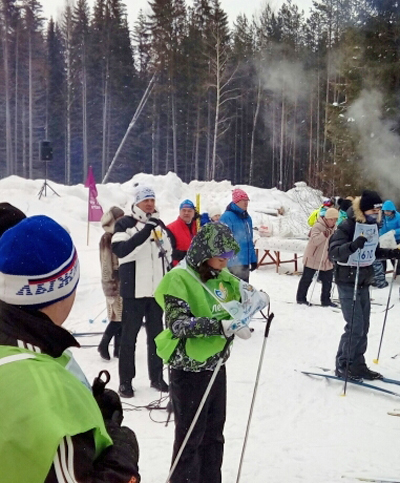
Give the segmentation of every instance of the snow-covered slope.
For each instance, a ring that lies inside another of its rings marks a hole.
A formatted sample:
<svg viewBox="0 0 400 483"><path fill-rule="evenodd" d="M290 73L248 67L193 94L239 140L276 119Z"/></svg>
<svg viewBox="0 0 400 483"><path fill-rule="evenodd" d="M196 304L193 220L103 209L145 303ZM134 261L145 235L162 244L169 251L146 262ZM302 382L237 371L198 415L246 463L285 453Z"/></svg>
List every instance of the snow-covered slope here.
<svg viewBox="0 0 400 483"><path fill-rule="evenodd" d="M297 306L294 302L299 277L286 275L287 265L277 274L274 267L268 266L251 273L251 283L270 293L272 310L275 314L265 352L241 478L241 483L336 483L348 481L341 475L400 475L398 448L400 436L400 419L388 416L387 412L400 407L400 399L349 385L346 397L341 397L342 384L304 376L299 371L305 369L315 370L318 366L333 367L336 350L343 326L342 315L328 308ZM74 332L95 332L104 330L105 301L101 290L98 245L102 230L98 223L91 223L88 236L87 221L87 190L81 185L69 187L48 182L61 196L56 196L50 191L39 200L37 195L44 180L29 181L14 176L0 180L0 201L8 201L22 209L27 215L48 214L69 229L78 249L82 270L76 303L65 327ZM150 388L147 375L145 334L141 330L138 343L138 376L134 382L136 397L125 402L125 423L136 431L141 448L140 467L143 483L162 483L167 479L173 439L173 421L166 425L167 411L139 409L158 398L158 393ZM235 482L263 339L264 321L257 318L251 323L255 330L250 340L236 340L228 364L228 410L225 434L226 442L223 470L224 483ZM196 193L201 193L202 209L215 202L224 207L230 200L231 182L183 184L174 174L157 177L141 174L123 184L98 185L99 200L105 210L116 203L129 213L133 182L145 182L155 188L163 219L168 223L176 217L179 202L188 197L193 199ZM319 205L320 194L301 184L289 192L244 187L251 197L250 210L256 226L281 218L275 217L265 218L264 211L283 208L282 226L297 236L308 231L305 221L310 211ZM394 284L393 298L395 306L389 313L378 369L389 377L400 378L400 357L392 359L400 350L398 282ZM102 369L108 369L112 376L110 388L118 389L117 359L107 363L101 360L95 348L74 349L77 360L91 380ZM367 363L376 358L384 313L372 313ZM389 288L372 291L374 302L385 304ZM78 337L82 345L98 344L100 336ZM320 288L317 284L313 300L318 303ZM400 387L389 386L400 394ZM376 312L382 308L374 305L372 309ZM88 319L98 318L91 324Z"/></svg>

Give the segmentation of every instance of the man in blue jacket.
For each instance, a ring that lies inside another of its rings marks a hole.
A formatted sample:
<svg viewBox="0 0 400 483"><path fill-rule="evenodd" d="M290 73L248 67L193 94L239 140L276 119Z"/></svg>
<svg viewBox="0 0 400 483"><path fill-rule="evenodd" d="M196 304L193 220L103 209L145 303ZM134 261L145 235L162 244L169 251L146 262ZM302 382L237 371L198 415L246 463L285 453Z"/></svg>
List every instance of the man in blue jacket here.
<svg viewBox="0 0 400 483"><path fill-rule="evenodd" d="M241 189L234 189L232 193L232 202L227 206L226 210L220 218L220 222L225 223L231 230L237 243L240 245L240 252L232 258L228 264L228 268L233 274L247 282L249 281L249 272L257 269L257 257L254 249L252 220L247 211L248 204L250 200L246 192Z"/></svg>

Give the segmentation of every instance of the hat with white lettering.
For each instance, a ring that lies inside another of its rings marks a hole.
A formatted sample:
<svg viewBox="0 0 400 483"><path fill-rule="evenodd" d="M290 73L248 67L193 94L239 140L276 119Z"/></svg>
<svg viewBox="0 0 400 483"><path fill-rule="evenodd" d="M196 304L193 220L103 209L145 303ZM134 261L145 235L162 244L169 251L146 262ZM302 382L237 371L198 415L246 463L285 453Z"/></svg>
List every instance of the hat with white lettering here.
<svg viewBox="0 0 400 483"><path fill-rule="evenodd" d="M47 216L40 215L26 218L5 232L0 238L0 300L12 305L17 305L34 308L40 308L50 305L67 297L73 293L78 284L80 271L77 253L69 233L59 224Z"/></svg>
<svg viewBox="0 0 400 483"><path fill-rule="evenodd" d="M134 197L133 204L137 204L147 199L155 199L155 193L153 189L147 186L143 185L137 184L134 185L133 199Z"/></svg>

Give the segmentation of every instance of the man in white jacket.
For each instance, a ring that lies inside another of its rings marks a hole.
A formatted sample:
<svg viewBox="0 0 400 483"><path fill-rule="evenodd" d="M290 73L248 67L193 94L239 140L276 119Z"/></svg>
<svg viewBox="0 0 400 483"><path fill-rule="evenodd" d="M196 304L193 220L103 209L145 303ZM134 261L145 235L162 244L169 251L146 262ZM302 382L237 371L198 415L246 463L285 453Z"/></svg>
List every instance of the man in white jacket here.
<svg viewBox="0 0 400 483"><path fill-rule="evenodd" d="M163 330L162 317L162 311L154 297L154 292L169 266L172 251L170 242L164 223L160 220L158 211L155 205L155 194L153 189L142 185L136 185L134 195L134 201L132 205L132 214L123 217L117 221L112 239L112 251L119 257L120 293L123 299L122 332L119 362L119 375L120 379L119 394L123 397L134 397L132 381L136 374L135 359L136 340L144 318L147 335L148 367L150 386L162 392L168 392L168 386L162 375L162 360L157 356L154 338Z"/></svg>

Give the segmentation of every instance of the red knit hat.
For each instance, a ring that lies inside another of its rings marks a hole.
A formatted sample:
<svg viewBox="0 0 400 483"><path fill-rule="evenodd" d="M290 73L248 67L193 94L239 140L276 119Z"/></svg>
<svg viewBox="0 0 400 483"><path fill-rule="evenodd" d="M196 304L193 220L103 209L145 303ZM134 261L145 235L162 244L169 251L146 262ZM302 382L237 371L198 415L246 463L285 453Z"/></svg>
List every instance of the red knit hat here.
<svg viewBox="0 0 400 483"><path fill-rule="evenodd" d="M240 189L237 188L232 191L232 201L233 203L237 203L242 200L245 200L249 201L249 198L247 194L244 190Z"/></svg>

